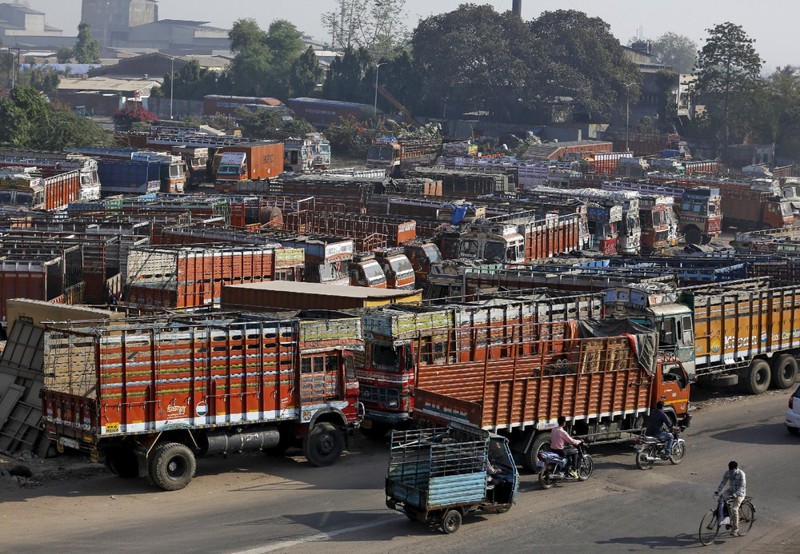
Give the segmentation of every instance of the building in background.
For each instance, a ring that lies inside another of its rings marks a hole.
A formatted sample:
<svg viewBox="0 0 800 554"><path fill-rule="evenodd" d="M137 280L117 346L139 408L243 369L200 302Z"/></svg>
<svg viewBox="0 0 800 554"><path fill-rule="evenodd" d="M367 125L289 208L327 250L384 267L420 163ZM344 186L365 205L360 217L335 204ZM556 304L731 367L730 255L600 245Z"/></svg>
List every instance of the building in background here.
<svg viewBox="0 0 800 554"><path fill-rule="evenodd" d="M44 13L20 4L0 3L0 40L4 47L15 48L31 48L73 46L75 41L75 37L64 37L62 30L46 24Z"/></svg>
<svg viewBox="0 0 800 554"><path fill-rule="evenodd" d="M97 39L103 47L119 46L127 43L131 29L143 25L158 21L158 8L156 0L82 0L81 21L87 22L91 25L93 37Z"/></svg>

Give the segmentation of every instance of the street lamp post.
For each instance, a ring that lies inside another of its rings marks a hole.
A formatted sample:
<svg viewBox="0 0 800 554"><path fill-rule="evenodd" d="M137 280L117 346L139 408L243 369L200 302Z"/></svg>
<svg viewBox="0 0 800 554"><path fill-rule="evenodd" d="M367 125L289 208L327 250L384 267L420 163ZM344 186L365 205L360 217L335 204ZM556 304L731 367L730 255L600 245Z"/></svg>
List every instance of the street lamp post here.
<svg viewBox="0 0 800 554"><path fill-rule="evenodd" d="M630 110L629 93L629 87L635 83L625 83L626 93L626 141L625 145L626 149L626 152L629 152L629 114Z"/></svg>
<svg viewBox="0 0 800 554"><path fill-rule="evenodd" d="M386 62L376 64L375 86L374 105L374 111L373 116L377 121L377 107L378 89L378 85L379 69L381 66L386 64Z"/></svg>
<svg viewBox="0 0 800 554"><path fill-rule="evenodd" d="M170 84L170 120L173 120L173 110L174 88L174 56L171 56L171 61Z"/></svg>

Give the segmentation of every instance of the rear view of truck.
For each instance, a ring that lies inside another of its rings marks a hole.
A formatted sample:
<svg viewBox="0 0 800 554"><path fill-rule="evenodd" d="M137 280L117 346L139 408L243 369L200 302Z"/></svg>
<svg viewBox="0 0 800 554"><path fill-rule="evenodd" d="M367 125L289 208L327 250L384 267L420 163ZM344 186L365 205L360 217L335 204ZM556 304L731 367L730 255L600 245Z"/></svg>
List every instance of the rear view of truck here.
<svg viewBox="0 0 800 554"><path fill-rule="evenodd" d="M358 387L354 371L353 352L362 347L360 318L343 318L324 320L237 318L221 315L174 318L170 320L136 320L53 324L45 331L43 409L46 432L61 448L68 447L88 452L97 461L103 456L110 470L123 477L148 476L160 489L175 490L185 487L195 474L197 456L260 450L279 452L299 442L311 465L324 466L335 462L345 445L345 432L359 422Z"/></svg>

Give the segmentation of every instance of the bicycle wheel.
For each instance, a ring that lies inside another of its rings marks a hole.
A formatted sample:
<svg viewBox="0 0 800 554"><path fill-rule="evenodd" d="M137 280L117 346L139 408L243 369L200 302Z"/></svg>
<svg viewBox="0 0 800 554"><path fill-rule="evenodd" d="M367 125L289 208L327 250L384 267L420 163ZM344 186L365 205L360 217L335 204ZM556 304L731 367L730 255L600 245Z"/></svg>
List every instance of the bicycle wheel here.
<svg viewBox="0 0 800 554"><path fill-rule="evenodd" d="M739 529L738 527L739 534L743 536L747 534L751 528L755 520L755 509L750 501L746 501L741 504L739 511Z"/></svg>
<svg viewBox="0 0 800 554"><path fill-rule="evenodd" d="M704 546L712 543L717 537L719 530L716 511L712 509L703 516L699 529L699 540Z"/></svg>

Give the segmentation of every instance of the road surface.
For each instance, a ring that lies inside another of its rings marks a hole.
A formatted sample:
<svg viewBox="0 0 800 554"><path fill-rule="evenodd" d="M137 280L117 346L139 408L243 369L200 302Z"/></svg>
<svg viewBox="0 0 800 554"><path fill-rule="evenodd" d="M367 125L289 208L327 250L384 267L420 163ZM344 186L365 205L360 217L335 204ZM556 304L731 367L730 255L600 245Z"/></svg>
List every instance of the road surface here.
<svg viewBox="0 0 800 554"><path fill-rule="evenodd" d="M755 498L757 521L748 537L723 539L703 552L797 552L800 548L800 482L797 467L800 438L788 434L782 422L790 392L782 390L757 397L732 397L700 404L691 427L685 434L689 452L681 465L659 464L649 471L637 470L630 446L594 447L595 474L585 483L566 483L547 491L539 490L535 477L523 471L517 505L506 514L469 517L457 533L449 536L410 521L384 506L383 483L387 460L386 447L357 436L352 452L331 468L311 468L300 458L272 458L258 454L199 460L197 477L186 490L162 493L140 480L122 480L103 472L94 477L28 490L3 491L0 503L0 552L225 552L234 553L301 552L349 553L356 552L532 552L615 552L664 551L699 547L697 532L701 515L714 504L712 495L730 459L736 459L747 473L749 494Z"/></svg>

